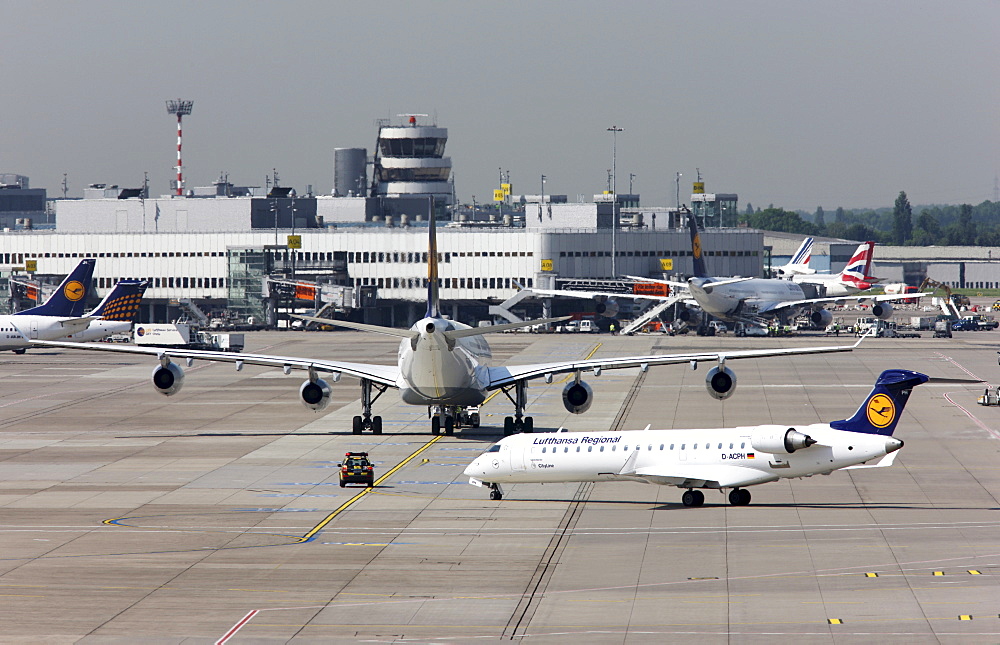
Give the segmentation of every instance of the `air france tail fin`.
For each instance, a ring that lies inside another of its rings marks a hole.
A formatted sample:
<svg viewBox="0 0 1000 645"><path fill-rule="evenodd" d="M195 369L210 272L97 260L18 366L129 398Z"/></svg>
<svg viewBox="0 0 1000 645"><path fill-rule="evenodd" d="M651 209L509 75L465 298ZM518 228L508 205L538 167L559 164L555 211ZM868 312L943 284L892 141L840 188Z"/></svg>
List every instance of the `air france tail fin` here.
<svg viewBox="0 0 1000 645"><path fill-rule="evenodd" d="M799 248L789 261L788 265L797 265L808 266L811 259L811 252L814 240L811 236L804 239Z"/></svg>
<svg viewBox="0 0 1000 645"><path fill-rule="evenodd" d="M81 261L77 266L63 281L52 295L41 305L17 313L14 315L36 315L60 317L80 317L83 313L87 297L91 290L92 276L96 260L89 258Z"/></svg>
<svg viewBox="0 0 1000 645"><path fill-rule="evenodd" d="M830 422L830 427L839 430L869 434L891 436L905 406L913 387L928 381L929 377L920 373L907 370L894 369L884 371L877 380L873 389L851 419Z"/></svg>
<svg viewBox="0 0 1000 645"><path fill-rule="evenodd" d="M691 239L693 265L694 277L709 277L707 271L703 257L702 247L698 230L696 218L692 212L688 209L688 223Z"/></svg>
<svg viewBox="0 0 1000 645"><path fill-rule="evenodd" d="M136 322L142 298L149 284L148 281L132 280L122 280L117 283L101 302L88 316L99 317L104 320Z"/></svg>
<svg viewBox="0 0 1000 645"><path fill-rule="evenodd" d="M439 300L438 269L438 254L436 240L436 220L434 208L432 204L429 221L428 273L428 290L426 318L440 318Z"/></svg>

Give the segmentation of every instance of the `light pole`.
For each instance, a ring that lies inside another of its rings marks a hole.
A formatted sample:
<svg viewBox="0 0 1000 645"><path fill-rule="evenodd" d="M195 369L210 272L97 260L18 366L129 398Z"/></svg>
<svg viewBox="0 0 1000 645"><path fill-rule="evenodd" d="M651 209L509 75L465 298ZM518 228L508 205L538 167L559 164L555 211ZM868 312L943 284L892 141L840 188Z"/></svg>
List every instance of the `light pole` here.
<svg viewBox="0 0 1000 645"><path fill-rule="evenodd" d="M676 172L675 180L676 184L675 205L679 214L679 190L680 178L682 177L682 173ZM683 226L683 222L679 225Z"/></svg>
<svg viewBox="0 0 1000 645"><path fill-rule="evenodd" d="M613 125L606 130L613 133L613 157L612 180L612 216L612 257L611 268L612 278L617 277L617 250L616 237L618 225L618 209L616 185L616 140L618 132L624 132L623 128Z"/></svg>
<svg viewBox="0 0 1000 645"><path fill-rule="evenodd" d="M544 204L544 188L546 180L546 176L543 174L541 177L541 192L539 210L539 221L542 221L542 215Z"/></svg>

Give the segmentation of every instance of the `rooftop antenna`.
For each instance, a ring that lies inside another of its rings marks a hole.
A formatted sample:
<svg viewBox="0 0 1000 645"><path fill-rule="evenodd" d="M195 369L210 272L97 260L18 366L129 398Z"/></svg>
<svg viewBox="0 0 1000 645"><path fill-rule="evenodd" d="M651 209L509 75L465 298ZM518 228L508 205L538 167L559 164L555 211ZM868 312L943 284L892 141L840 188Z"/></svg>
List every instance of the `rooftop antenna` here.
<svg viewBox="0 0 1000 645"><path fill-rule="evenodd" d="M64 173L62 184L62 186L63 198L66 199L67 197L68 190L67 173Z"/></svg>
<svg viewBox="0 0 1000 645"><path fill-rule="evenodd" d="M179 196L183 195L183 186L182 163L181 153L182 147L182 116L191 114L193 106L193 101L177 99L175 100L167 100L166 103L168 114L176 115L177 119L177 162L176 195Z"/></svg>

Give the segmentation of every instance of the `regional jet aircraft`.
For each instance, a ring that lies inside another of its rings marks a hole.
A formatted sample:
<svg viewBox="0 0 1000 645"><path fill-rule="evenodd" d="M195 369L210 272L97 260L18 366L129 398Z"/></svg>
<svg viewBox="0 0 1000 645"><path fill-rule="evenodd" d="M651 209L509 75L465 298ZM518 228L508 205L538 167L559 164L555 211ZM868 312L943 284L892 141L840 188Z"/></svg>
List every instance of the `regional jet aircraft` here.
<svg viewBox="0 0 1000 645"><path fill-rule="evenodd" d="M130 332L139 312L141 301L150 282L143 280L120 280L94 310L87 314L91 321L88 327L65 337L67 339L79 342L103 339L113 334L126 334Z"/></svg>
<svg viewBox="0 0 1000 645"><path fill-rule="evenodd" d="M22 355L30 345L29 339L53 340L65 337L69 334L85 330L94 318L82 315L91 286L92 276L96 260L87 258L81 261L42 305L9 315L0 316L0 350L9 350Z"/></svg>
<svg viewBox="0 0 1000 645"><path fill-rule="evenodd" d="M533 418L525 415L528 381L540 378L549 384L556 374L575 374L562 392L564 407L573 414L584 413L593 403L593 390L581 377L585 371L598 376L604 370L638 367L644 371L651 366L684 363L717 362L708 373L705 384L711 395L721 400L735 392L736 376L726 365L728 360L849 351L858 345L727 351L715 351L657 355L608 357L524 365L490 366L491 352L484 334L562 320L555 318L474 328L442 317L439 308L438 258L435 221L432 214L429 227L428 280L428 302L425 316L406 330L351 322L307 317L299 318L402 338L396 365L378 365L325 359L230 353L218 351L157 348L99 344L47 342L39 343L48 346L155 355L158 361L151 377L155 390L170 397L181 389L185 373L172 359L184 359L189 367L196 358L235 363L237 371L246 364L279 367L288 375L294 368L309 373L298 392L303 403L312 410L322 410L330 403L331 387L344 374L360 379L362 414L353 418L352 430L356 435L367 429L378 435L382 432L382 416L372 415L373 402L390 387L398 390L404 403L429 407L432 434L452 434L457 424L469 418L467 408L481 405L492 391L502 390L514 405L514 415L504 419L504 433L533 432Z"/></svg>
<svg viewBox="0 0 1000 645"><path fill-rule="evenodd" d="M503 498L502 484L572 482L633 481L686 488L681 500L685 506L701 506L705 500L701 489L729 490L729 502L734 505L748 505L752 497L746 487L788 478L799 478L846 469L890 466L904 442L891 437L913 387L930 380L925 374L897 369L883 371L873 389L851 419L807 425L761 425L726 429L654 430L613 432L564 432L506 437L473 461L464 471L472 484L490 487L492 500Z"/></svg>

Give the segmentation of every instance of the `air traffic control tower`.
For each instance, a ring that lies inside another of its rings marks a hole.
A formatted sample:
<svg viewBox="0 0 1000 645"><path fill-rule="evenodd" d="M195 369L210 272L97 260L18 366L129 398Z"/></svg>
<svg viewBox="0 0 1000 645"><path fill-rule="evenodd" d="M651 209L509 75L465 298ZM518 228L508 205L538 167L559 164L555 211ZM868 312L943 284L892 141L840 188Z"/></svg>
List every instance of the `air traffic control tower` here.
<svg viewBox="0 0 1000 645"><path fill-rule="evenodd" d="M704 181L700 181L693 182L693 188L691 198L691 204L692 210L697 220L704 228L714 227L730 228L738 226L738 194L705 193Z"/></svg>
<svg viewBox="0 0 1000 645"><path fill-rule="evenodd" d="M431 208L435 209L439 219L446 219L447 207L454 203L453 187L450 181L451 159L444 156L448 133L446 128L441 128L434 125L418 125L417 118L428 115L406 114L407 124L398 126L382 124L379 129L374 165L371 197L382 198L382 211L387 217L405 214L418 215L429 214Z"/></svg>

